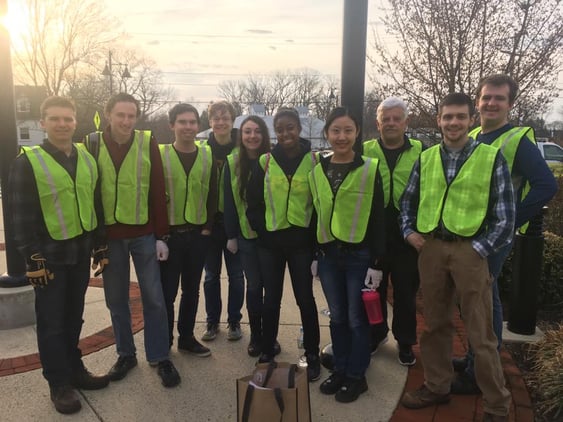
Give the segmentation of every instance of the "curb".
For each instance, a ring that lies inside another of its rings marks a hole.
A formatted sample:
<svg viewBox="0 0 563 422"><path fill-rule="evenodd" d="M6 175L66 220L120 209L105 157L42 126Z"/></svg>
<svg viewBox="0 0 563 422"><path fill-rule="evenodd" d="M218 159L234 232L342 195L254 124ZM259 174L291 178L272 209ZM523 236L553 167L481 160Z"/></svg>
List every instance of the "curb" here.
<svg viewBox="0 0 563 422"><path fill-rule="evenodd" d="M0 377L21 373L41 368L41 365L38 353L31 354L12 358L0 359ZM115 343L112 327L110 326L80 340L79 345L83 356L93 353L112 345ZM137 333L144 328L140 291L137 282L131 282L129 291L132 325L133 333ZM101 278L91 278L89 284L89 288L103 288L103 283Z"/></svg>

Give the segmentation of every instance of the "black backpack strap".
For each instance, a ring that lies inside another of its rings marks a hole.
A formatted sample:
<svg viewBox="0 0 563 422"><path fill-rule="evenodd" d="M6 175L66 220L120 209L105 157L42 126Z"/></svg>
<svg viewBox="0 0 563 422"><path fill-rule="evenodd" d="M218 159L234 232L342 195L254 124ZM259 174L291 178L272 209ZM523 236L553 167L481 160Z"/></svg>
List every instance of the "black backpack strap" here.
<svg viewBox="0 0 563 422"><path fill-rule="evenodd" d="M98 159L101 139L101 135L100 137L101 132L97 131L91 133L86 136L85 141L86 148L87 148L91 155L93 155L96 160Z"/></svg>

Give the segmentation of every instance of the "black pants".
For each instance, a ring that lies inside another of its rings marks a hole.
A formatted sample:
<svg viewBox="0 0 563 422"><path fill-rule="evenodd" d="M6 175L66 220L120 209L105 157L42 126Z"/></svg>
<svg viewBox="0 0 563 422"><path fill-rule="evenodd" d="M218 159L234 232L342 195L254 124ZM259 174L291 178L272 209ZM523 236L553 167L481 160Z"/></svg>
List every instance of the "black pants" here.
<svg viewBox="0 0 563 422"><path fill-rule="evenodd" d="M169 252L169 260L160 262L161 279L168 318L169 340L171 346L173 341L173 330L175 317L174 304L178 291L179 284L181 279L181 295L178 314L178 323L179 343L191 340L193 334L199 299L201 277L210 240L210 236L201 236L199 229L180 233L173 232L168 242Z"/></svg>
<svg viewBox="0 0 563 422"><path fill-rule="evenodd" d="M82 369L81 352L78 346L83 321L84 299L90 276L89 259L74 265L47 266L54 275L54 279L50 280L47 286L35 288L35 307L37 326L37 338L40 358L43 369L43 375L51 387L63 386L69 383L73 372Z"/></svg>
<svg viewBox="0 0 563 422"><path fill-rule="evenodd" d="M384 321L380 324L372 326L372 338L374 342L378 342L386 336L389 330L387 322L387 291L389 277L393 285L393 311L392 332L399 345L413 345L417 343L416 332L416 294L420 285L417 262L418 255L415 249L409 246L394 249L390 249L384 261L383 274L383 279L378 289L381 301Z"/></svg>
<svg viewBox="0 0 563 422"><path fill-rule="evenodd" d="M303 329L305 351L307 355L318 355L320 338L318 314L312 287L312 278L310 267L312 260L312 252L309 248L303 249L296 247L281 247L267 248L259 245L258 253L260 268L264 281L263 332L263 338L262 349L264 354L273 355L274 343L278 333L285 267L287 263L289 269L294 295L300 312Z"/></svg>

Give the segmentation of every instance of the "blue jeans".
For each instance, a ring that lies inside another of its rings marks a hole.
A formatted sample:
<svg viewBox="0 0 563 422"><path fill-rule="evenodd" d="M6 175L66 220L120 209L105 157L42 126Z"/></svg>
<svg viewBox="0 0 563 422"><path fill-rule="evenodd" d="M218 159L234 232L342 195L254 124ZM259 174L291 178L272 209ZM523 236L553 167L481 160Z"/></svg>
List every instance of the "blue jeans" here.
<svg viewBox="0 0 563 422"><path fill-rule="evenodd" d="M40 358L43 370L43 375L51 387L63 386L69 384L73 371L82 370L81 352L78 346L83 321L84 299L90 275L89 258L75 265L48 266L54 275L54 279L49 281L48 285L42 288L35 288L35 307L37 326L37 338Z"/></svg>
<svg viewBox="0 0 563 422"><path fill-rule="evenodd" d="M499 351L502 344L503 316L503 310L499 292L498 282L498 278L502 270L504 263L512 248L512 242L489 256L487 258L489 270L493 278L492 290L493 304L493 329L498 341L498 347ZM467 362L466 374L474 379L474 354L470 344L466 356Z"/></svg>
<svg viewBox="0 0 563 422"><path fill-rule="evenodd" d="M246 293L246 305L249 316L252 315L256 315L261 317L262 313L264 292L264 282L260 270L258 259L256 240L249 240L239 237L238 240L238 253L245 276L247 284Z"/></svg>
<svg viewBox="0 0 563 422"><path fill-rule="evenodd" d="M109 240L108 244L109 248L108 254L109 262L104 271L103 275L106 304L110 311L116 343L117 352L119 356L132 356L136 353L131 324L131 314L129 304L130 267L130 255L132 258L140 289L143 308L145 349L147 361L154 362L168 359L169 353L169 347L167 315L160 277L159 266L156 255L156 240L154 234L134 238Z"/></svg>
<svg viewBox="0 0 563 422"><path fill-rule="evenodd" d="M353 378L360 378L364 376L370 361L370 327L362 298L362 290L367 270L369 266L370 255L368 249L352 250L339 248L335 243L331 243L323 247L318 262L318 271L324 293L326 297L330 311L330 326L334 363L334 371L341 373Z"/></svg>
<svg viewBox="0 0 563 422"><path fill-rule="evenodd" d="M226 237L225 230L222 223L215 223L212 230L211 239L205 263L204 293L205 297L207 318L207 323L219 324L222 311L221 288L220 278L222 266L222 257L224 257L228 275L228 303L227 307L229 323L239 323L242 317L241 311L244 300L244 278L241 264L239 254L233 254L226 249Z"/></svg>
<svg viewBox="0 0 563 422"><path fill-rule="evenodd" d="M167 309L168 321L169 345L173 344L174 310L174 304L181 278L181 294L178 315L178 321L177 326L179 335L178 344L182 345L190 341L193 335L199 300L200 283L210 236L202 236L199 229L183 232L172 232L168 242L169 252L169 259L160 263L162 286Z"/></svg>

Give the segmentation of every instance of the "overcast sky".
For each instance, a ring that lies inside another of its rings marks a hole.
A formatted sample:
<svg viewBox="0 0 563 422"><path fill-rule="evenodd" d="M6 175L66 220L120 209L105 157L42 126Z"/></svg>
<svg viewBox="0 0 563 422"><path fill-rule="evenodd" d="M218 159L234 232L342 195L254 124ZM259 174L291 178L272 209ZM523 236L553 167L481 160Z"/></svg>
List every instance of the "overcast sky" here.
<svg viewBox="0 0 563 422"><path fill-rule="evenodd" d="M200 108L210 101L220 97L216 87L221 81L245 79L249 74L267 74L273 71L286 71L307 67L339 81L341 69L342 29L344 0L105 0L109 13L121 21L121 26L115 29L116 34L126 33L124 48L134 49L155 60L164 77L164 82L175 90L177 99L191 101ZM377 27L380 36L389 43L394 43L379 23L385 0L369 0L367 42L368 54L372 43L373 29ZM559 99L555 103L554 110L563 106L563 100ZM551 112L550 120L563 118ZM559 87L563 86L563 72L560 72ZM9 5L17 4L21 0L8 0ZM365 81L369 89L369 77Z"/></svg>
<svg viewBox="0 0 563 422"><path fill-rule="evenodd" d="M167 80L181 96L207 101L218 96L216 87L219 82L231 79L244 79L249 73L263 74L278 70L288 70L307 67L338 79L340 74L343 9L343 0L206 0L170 0L150 1L121 0L108 3L109 11L122 20L122 29L130 35L129 46L138 48L156 60ZM376 10L370 10L368 20L375 21ZM375 9L375 1L371 1L370 9Z"/></svg>

